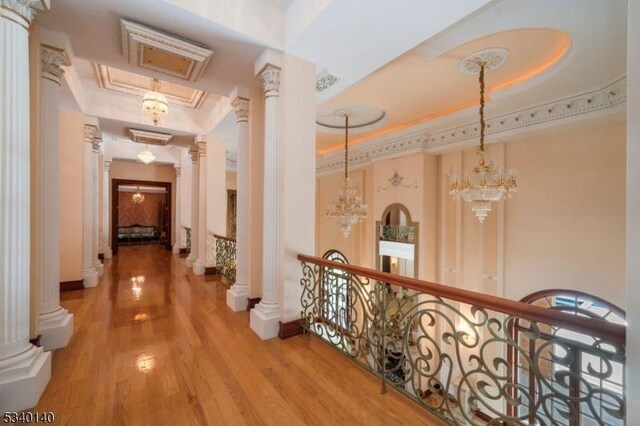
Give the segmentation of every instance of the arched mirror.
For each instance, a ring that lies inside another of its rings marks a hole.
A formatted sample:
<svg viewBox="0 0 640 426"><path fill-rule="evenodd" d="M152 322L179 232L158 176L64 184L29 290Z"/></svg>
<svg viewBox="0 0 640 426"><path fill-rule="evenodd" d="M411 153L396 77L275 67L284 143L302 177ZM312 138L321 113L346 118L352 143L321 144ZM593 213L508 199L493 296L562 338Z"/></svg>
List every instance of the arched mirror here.
<svg viewBox="0 0 640 426"><path fill-rule="evenodd" d="M409 210L403 204L395 203L388 206L384 211L380 220L376 222L376 268L381 271L412 278L418 278L418 249L419 223L412 220Z"/></svg>

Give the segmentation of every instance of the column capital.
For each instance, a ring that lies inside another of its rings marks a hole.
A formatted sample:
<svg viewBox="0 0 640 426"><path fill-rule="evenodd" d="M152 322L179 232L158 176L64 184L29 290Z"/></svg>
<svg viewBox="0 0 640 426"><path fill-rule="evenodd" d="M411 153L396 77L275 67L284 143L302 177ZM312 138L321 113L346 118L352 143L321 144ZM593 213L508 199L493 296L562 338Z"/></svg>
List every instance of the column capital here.
<svg viewBox="0 0 640 426"><path fill-rule="evenodd" d="M60 80L65 71L60 66L70 66L71 64L70 60L66 52L62 49L43 44L41 46L42 78L50 80L59 85L60 85Z"/></svg>
<svg viewBox="0 0 640 426"><path fill-rule="evenodd" d="M84 140L85 142L93 144L94 139L96 136L98 132L98 130L97 126L89 124L85 124L84 127Z"/></svg>
<svg viewBox="0 0 640 426"><path fill-rule="evenodd" d="M176 177L180 177L181 173L181 166L175 163L174 168L176 176Z"/></svg>
<svg viewBox="0 0 640 426"><path fill-rule="evenodd" d="M196 163L198 159L198 149L194 144L189 150L189 154L191 157L192 163Z"/></svg>
<svg viewBox="0 0 640 426"><path fill-rule="evenodd" d="M94 153L99 154L101 153L101 149L102 139L99 137L97 136L93 138L92 144Z"/></svg>
<svg viewBox="0 0 640 426"><path fill-rule="evenodd" d="M238 124L242 122L248 122L249 112L250 100L242 97L238 97L233 100L231 105L234 107L237 121Z"/></svg>
<svg viewBox="0 0 640 426"><path fill-rule="evenodd" d="M35 7L42 4L39 0L0 0L0 5L3 10L2 14L2 18L16 23L24 28L28 31L28 27L35 16Z"/></svg>
<svg viewBox="0 0 640 426"><path fill-rule="evenodd" d="M104 160L103 164L104 166L104 172L106 173L110 173L110 168L112 161L108 160Z"/></svg>
<svg viewBox="0 0 640 426"><path fill-rule="evenodd" d="M202 141L198 141L195 143L197 151L200 157L202 157L206 155L206 142Z"/></svg>
<svg viewBox="0 0 640 426"><path fill-rule="evenodd" d="M268 64L261 72L259 76L261 78L266 97L279 95L280 77L281 69L272 65Z"/></svg>

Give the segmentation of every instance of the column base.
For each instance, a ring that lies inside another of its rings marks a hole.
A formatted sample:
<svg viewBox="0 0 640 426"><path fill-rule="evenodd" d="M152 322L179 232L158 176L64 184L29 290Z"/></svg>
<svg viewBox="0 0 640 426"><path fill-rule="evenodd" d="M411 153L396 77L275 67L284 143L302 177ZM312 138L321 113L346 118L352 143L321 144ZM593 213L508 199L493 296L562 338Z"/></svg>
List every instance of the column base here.
<svg viewBox="0 0 640 426"><path fill-rule="evenodd" d="M193 267L194 264L196 260L193 256L192 258L191 252L186 259L186 265L189 267Z"/></svg>
<svg viewBox="0 0 640 426"><path fill-rule="evenodd" d="M98 271L93 267L91 267L83 270L83 284L85 288L96 287L98 284L99 279L98 275Z"/></svg>
<svg viewBox="0 0 640 426"><path fill-rule="evenodd" d="M58 310L44 314L40 314L38 330L41 335L41 344L45 351L66 347L73 333L74 327L74 316L61 306Z"/></svg>
<svg viewBox="0 0 640 426"><path fill-rule="evenodd" d="M226 295L226 301L228 306L235 312L244 311L247 309L248 299L248 286L245 285L241 286L235 284L227 290Z"/></svg>
<svg viewBox="0 0 640 426"><path fill-rule="evenodd" d="M104 266L99 260L94 266L97 272L100 277L103 276L104 270Z"/></svg>
<svg viewBox="0 0 640 426"><path fill-rule="evenodd" d="M51 375L51 352L44 352L42 348L31 345L27 350L17 355L6 358L0 360L0 413L19 411L31 408L37 405L38 400L49 382Z"/></svg>
<svg viewBox="0 0 640 426"><path fill-rule="evenodd" d="M175 254L179 254L181 248L179 244L174 244L172 248L172 253Z"/></svg>
<svg viewBox="0 0 640 426"><path fill-rule="evenodd" d="M195 275L204 275L206 270L206 266L205 261L201 259L197 259L193 264L193 271Z"/></svg>
<svg viewBox="0 0 640 426"><path fill-rule="evenodd" d="M279 305L264 305L261 301L255 308L250 311L250 327L263 341L278 336L280 315Z"/></svg>
<svg viewBox="0 0 640 426"><path fill-rule="evenodd" d="M110 247L106 247L104 251L104 258L107 259L111 259L113 256L112 249Z"/></svg>

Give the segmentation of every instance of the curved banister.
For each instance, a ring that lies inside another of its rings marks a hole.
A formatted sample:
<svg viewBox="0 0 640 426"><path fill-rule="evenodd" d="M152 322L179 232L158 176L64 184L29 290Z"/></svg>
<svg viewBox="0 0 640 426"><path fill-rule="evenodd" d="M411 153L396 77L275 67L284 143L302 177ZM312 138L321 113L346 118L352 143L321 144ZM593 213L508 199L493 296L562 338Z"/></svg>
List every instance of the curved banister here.
<svg viewBox="0 0 640 426"><path fill-rule="evenodd" d="M229 241L236 242L236 238L234 237L229 237L216 234L213 234L214 237L220 239Z"/></svg>
<svg viewBox="0 0 640 426"><path fill-rule="evenodd" d="M563 312L503 298L426 281L396 275L359 266L331 261L319 257L300 254L296 257L304 262L342 270L360 276L400 286L409 289L465 303L530 320L564 328L617 343L624 344L626 340L626 326L611 323L603 320L573 315Z"/></svg>

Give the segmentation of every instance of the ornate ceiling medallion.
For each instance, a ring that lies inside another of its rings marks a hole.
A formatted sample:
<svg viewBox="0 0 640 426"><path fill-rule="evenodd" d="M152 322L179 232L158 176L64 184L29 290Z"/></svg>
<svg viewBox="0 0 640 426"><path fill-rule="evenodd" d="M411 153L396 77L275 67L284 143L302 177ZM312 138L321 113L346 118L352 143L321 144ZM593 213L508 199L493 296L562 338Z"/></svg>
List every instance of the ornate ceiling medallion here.
<svg viewBox="0 0 640 426"><path fill-rule="evenodd" d="M480 64L484 64L484 68L485 72L490 72L502 66L507 60L509 56L509 50L502 48L488 48L476 52L461 61L458 65L460 71L465 74L472 75L478 75L480 72Z"/></svg>

